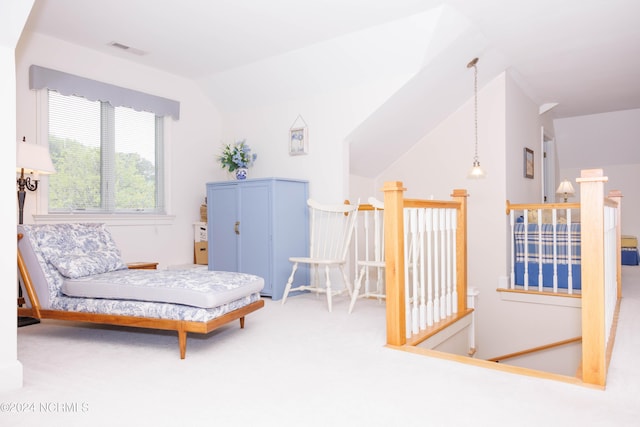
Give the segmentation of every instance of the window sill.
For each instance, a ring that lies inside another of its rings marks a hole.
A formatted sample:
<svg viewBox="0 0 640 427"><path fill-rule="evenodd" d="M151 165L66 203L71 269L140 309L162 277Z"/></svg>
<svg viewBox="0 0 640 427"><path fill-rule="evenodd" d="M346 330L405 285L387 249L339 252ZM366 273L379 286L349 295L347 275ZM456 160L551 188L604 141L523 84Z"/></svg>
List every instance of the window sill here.
<svg viewBox="0 0 640 427"><path fill-rule="evenodd" d="M104 223L110 226L147 226L172 225L175 219L175 215L139 214L98 214L76 213L71 213L67 214L45 214L33 215L35 224L72 223L84 222L99 223Z"/></svg>

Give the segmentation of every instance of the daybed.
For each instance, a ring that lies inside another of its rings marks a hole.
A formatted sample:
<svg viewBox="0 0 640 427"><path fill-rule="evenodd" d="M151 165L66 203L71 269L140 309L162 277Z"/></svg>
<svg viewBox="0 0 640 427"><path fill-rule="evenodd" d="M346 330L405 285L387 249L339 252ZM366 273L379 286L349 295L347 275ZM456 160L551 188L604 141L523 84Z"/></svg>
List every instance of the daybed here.
<svg viewBox="0 0 640 427"><path fill-rule="evenodd" d="M18 307L18 315L44 319L55 319L177 331L181 358L185 358L187 332L206 333L238 318L243 329L245 315L263 307L264 303L259 294L265 284L263 278L249 274L200 270L147 270L129 269L123 261L111 235L104 224L48 224L44 225L19 225L18 230L18 265L27 307Z"/></svg>

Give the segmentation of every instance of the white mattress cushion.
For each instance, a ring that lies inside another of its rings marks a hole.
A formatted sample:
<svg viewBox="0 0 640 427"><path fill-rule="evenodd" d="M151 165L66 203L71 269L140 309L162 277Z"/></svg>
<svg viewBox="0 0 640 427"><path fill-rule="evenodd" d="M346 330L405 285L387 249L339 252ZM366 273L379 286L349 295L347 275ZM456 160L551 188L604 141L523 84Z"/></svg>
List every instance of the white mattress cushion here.
<svg viewBox="0 0 640 427"><path fill-rule="evenodd" d="M261 277L243 273L200 270L139 270L132 269L114 271L92 276L73 279L64 279L62 286L63 294L74 297L97 298L175 303L204 308L210 308L225 304L253 293L261 291L264 285L264 281Z"/></svg>

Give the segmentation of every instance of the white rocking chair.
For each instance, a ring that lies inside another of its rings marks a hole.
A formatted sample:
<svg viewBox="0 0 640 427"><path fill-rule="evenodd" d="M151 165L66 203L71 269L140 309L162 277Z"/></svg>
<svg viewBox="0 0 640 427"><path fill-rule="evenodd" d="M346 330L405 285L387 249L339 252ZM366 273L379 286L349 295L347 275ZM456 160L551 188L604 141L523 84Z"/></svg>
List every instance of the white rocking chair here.
<svg viewBox="0 0 640 427"><path fill-rule="evenodd" d="M384 247L384 231L383 227L384 219L384 203L371 196L368 200L369 205L360 206L359 216L356 231L357 245L361 243L362 247L356 248L356 278L349 308L349 313L352 312L358 298L375 298L381 300L386 298L384 270L385 266ZM364 279L364 288L361 294L361 288ZM370 275L371 269L376 274Z"/></svg>
<svg viewBox="0 0 640 427"><path fill-rule="evenodd" d="M326 293L329 313L332 311L332 296L341 294L347 291L351 296L352 287L345 270L345 265L358 207L357 205L322 205L309 198L308 203L310 210L310 248L309 257L292 257L288 259L293 263L292 271L285 288L282 304L285 303L290 292L299 291L309 291L317 293ZM312 269L311 284L307 285L302 285L292 288L292 284L297 268L300 263L309 265ZM345 288L336 290L332 289L330 274L331 267L337 267L342 274ZM325 272L324 288L321 285L318 270L319 266L324 266Z"/></svg>

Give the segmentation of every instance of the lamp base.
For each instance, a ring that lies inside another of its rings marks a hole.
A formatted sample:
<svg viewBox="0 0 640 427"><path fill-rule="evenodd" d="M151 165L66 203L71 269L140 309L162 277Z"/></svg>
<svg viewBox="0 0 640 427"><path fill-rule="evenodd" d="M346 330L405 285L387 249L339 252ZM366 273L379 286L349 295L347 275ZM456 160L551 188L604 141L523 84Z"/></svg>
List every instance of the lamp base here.
<svg viewBox="0 0 640 427"><path fill-rule="evenodd" d="M20 327L36 324L40 323L40 320L35 318L27 317L20 317L19 315L17 324L19 328Z"/></svg>

